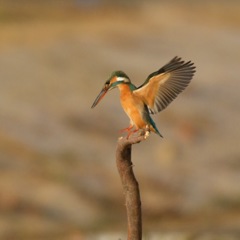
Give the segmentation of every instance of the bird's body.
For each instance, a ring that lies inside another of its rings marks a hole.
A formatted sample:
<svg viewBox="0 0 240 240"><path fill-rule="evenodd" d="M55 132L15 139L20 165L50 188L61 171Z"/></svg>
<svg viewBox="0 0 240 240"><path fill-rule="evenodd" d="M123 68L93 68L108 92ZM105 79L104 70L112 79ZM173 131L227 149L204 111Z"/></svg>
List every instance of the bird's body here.
<svg viewBox="0 0 240 240"><path fill-rule="evenodd" d="M139 129L145 129L149 127L151 131L158 133L159 133L157 129L154 129L155 126L153 126L153 121L150 116L149 113L147 106L144 103L141 97L140 97L135 93L136 92L131 90L130 86L127 84L121 84L123 85L119 85L120 95L120 101L123 108L130 120L130 127L126 129L128 129L134 126L136 128L135 131Z"/></svg>
<svg viewBox="0 0 240 240"><path fill-rule="evenodd" d="M139 87L134 86L127 75L121 71L117 71L113 72L110 78L106 82L102 90L94 102L92 108L96 106L106 93L113 88L118 87L120 91L120 98L121 104L125 112L128 116L130 120L130 126L124 130L128 131L128 138L132 133L141 129L154 132L162 137L150 115L158 112L166 108L171 101L187 86L192 78L195 71L194 63L181 61L181 58L175 57L168 63L157 71L149 75L145 82ZM136 128L132 130L134 126Z"/></svg>

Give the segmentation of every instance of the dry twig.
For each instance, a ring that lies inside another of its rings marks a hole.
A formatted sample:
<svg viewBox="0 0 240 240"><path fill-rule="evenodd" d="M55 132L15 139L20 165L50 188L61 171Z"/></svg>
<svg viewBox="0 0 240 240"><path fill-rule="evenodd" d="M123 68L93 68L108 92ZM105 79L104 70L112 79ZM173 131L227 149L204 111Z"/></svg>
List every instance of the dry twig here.
<svg viewBox="0 0 240 240"><path fill-rule="evenodd" d="M138 136L137 137L133 136L129 139L125 138L119 138L116 153L116 159L117 167L119 172L123 187L125 196L125 201L127 213L128 227L128 240L142 240L142 225L141 206L141 202L140 195L139 186L134 174L132 166L133 166L131 159L131 154L132 144L139 143L144 140L148 137L149 133L147 130L144 135Z"/></svg>

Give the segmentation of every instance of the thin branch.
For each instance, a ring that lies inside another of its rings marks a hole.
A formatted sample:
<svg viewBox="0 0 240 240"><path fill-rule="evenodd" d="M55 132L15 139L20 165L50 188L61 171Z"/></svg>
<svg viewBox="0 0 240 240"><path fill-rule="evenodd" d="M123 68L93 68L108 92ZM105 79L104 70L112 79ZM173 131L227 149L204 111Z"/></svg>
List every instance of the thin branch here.
<svg viewBox="0 0 240 240"><path fill-rule="evenodd" d="M132 166L133 166L131 159L131 154L132 144L139 143L147 138L150 133L146 131L144 135L137 136L133 136L129 139L125 138L119 138L116 153L116 160L117 166L120 176L124 191L125 197L125 201L127 213L128 227L128 240L142 240L142 226L141 203L139 186L134 174Z"/></svg>

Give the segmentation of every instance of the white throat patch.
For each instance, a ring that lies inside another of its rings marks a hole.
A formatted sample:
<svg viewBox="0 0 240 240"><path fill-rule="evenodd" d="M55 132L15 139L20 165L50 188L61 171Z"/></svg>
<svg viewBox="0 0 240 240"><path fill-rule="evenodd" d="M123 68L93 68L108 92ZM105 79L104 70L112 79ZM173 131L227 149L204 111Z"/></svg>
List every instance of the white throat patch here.
<svg viewBox="0 0 240 240"><path fill-rule="evenodd" d="M125 83L126 79L123 77L117 77L117 81L124 81Z"/></svg>

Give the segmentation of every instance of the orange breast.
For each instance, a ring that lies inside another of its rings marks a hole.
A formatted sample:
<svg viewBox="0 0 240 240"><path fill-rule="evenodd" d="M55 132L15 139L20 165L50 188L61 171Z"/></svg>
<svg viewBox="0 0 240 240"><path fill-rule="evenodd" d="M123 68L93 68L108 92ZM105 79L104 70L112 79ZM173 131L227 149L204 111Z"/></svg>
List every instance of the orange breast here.
<svg viewBox="0 0 240 240"><path fill-rule="evenodd" d="M125 84L120 84L122 85L119 85L120 94L121 104L124 110L130 119L132 124L134 124L137 129L145 128L147 123L144 120L144 104L141 100L141 99L135 96L129 88L129 86Z"/></svg>

